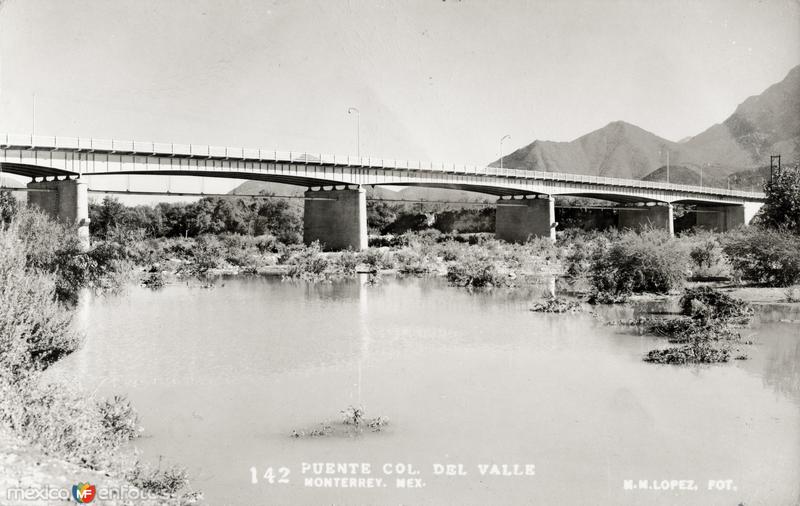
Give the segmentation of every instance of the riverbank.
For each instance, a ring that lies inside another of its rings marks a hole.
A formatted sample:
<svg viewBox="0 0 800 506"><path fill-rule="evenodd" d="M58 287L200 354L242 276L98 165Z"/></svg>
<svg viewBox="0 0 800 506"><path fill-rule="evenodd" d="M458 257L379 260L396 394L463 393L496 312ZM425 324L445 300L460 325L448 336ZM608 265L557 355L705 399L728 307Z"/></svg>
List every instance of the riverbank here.
<svg viewBox="0 0 800 506"><path fill-rule="evenodd" d="M103 499L102 504L111 506L148 505L162 504L157 500L131 499L146 497L146 493L123 479L113 476L109 473L90 469L47 454L35 445L24 441L8 429L0 427L0 504L40 506L74 502L71 495L73 486L85 483L95 486L97 490L118 491L127 498L111 499Z"/></svg>

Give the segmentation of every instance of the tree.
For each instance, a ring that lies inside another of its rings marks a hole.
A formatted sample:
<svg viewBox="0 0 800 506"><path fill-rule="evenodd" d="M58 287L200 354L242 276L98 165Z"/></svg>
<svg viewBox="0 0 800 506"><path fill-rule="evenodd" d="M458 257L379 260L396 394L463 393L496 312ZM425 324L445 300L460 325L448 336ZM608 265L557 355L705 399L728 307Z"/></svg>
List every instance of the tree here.
<svg viewBox="0 0 800 506"><path fill-rule="evenodd" d="M283 242L289 244L299 242L302 236L302 221L299 215L292 207L286 199L270 199L263 200L258 208L254 224L254 235L261 235L267 232L275 236Z"/></svg>
<svg viewBox="0 0 800 506"><path fill-rule="evenodd" d="M770 181L765 183L764 188L767 198L759 216L759 222L769 228L782 228L800 235L800 169L796 168L785 168L773 176Z"/></svg>
<svg viewBox="0 0 800 506"><path fill-rule="evenodd" d="M126 210L125 205L120 202L117 198L106 196L100 204L91 204L89 208L90 230L93 235L105 238L110 230L122 224Z"/></svg>
<svg viewBox="0 0 800 506"><path fill-rule="evenodd" d="M397 219L400 211L400 206L381 201L369 201L367 204L367 222L369 230L374 230L378 232L382 231Z"/></svg>

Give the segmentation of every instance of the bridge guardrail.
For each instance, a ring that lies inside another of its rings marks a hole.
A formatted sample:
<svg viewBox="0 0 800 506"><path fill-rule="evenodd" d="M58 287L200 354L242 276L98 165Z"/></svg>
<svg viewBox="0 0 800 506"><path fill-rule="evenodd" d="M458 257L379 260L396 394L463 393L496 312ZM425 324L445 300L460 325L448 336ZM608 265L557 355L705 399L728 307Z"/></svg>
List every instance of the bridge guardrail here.
<svg viewBox="0 0 800 506"><path fill-rule="evenodd" d="M763 198L763 193L686 185L653 181L648 181L555 172L531 171L521 169L460 165L419 161L376 159L369 157L338 156L331 154L297 152L187 144L175 144L90 138L10 134L0 134L0 146L5 148L63 150L116 153L127 153L160 156L178 156L269 161L277 163L308 163L396 169L480 175L489 175L527 179L570 182L669 191L678 191L740 197Z"/></svg>

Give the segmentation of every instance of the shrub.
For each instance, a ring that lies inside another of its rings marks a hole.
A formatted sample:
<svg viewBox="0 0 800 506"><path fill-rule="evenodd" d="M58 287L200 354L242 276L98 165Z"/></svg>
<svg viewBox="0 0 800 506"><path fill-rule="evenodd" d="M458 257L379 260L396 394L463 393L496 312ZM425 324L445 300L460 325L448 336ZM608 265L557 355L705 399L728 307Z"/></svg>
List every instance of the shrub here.
<svg viewBox="0 0 800 506"><path fill-rule="evenodd" d="M222 266L225 253L225 249L218 237L208 234L204 234L196 239L193 255L195 263L195 267L199 273L204 273L209 270L218 268Z"/></svg>
<svg viewBox="0 0 800 506"><path fill-rule="evenodd" d="M117 405L116 401L103 401L99 404L88 401L85 394L65 384L40 384L36 375L29 378L21 378L13 382L0 382L2 393L0 400L0 419L24 439L35 443L47 453L56 455L68 461L95 469L108 469L117 463L117 455L120 445L139 434L138 419L132 408Z"/></svg>
<svg viewBox="0 0 800 506"><path fill-rule="evenodd" d="M686 290L680 300L681 314L697 318L713 318L717 319L745 321L749 320L753 313L752 307L744 301L726 294L710 287L704 286Z"/></svg>
<svg viewBox="0 0 800 506"><path fill-rule="evenodd" d="M433 255L430 247L423 248L418 245L417 247L405 247L395 252L394 258L398 271L404 274L420 275L429 274L437 268L437 264L435 256Z"/></svg>
<svg viewBox="0 0 800 506"><path fill-rule="evenodd" d="M56 300L56 280L55 275L37 270L27 270L25 251L20 246L17 226L13 224L8 229L0 232L0 367L5 369L14 377L29 369L42 370L78 347L80 339L71 326L71 314Z"/></svg>
<svg viewBox="0 0 800 506"><path fill-rule="evenodd" d="M763 229L752 227L727 237L723 245L724 252L729 259L735 272L743 279L768 286L785 287L800 282L800 237L784 231Z"/></svg>
<svg viewBox="0 0 800 506"><path fill-rule="evenodd" d="M349 250L339 253L333 263L333 267L336 273L343 276L351 276L355 274L358 263L358 257L355 252Z"/></svg>
<svg viewBox="0 0 800 506"><path fill-rule="evenodd" d="M288 268L285 277L301 279L308 281L324 281L336 277L354 275L357 258L354 252L343 252L331 262L329 254L322 254L319 242L315 242L311 245L306 247L293 247L285 253L289 257L284 260Z"/></svg>
<svg viewBox="0 0 800 506"><path fill-rule="evenodd" d="M394 268L394 262L389 252L380 250L380 249L371 247L359 253L358 256L359 261L367 265L373 272L381 269L389 269Z"/></svg>
<svg viewBox="0 0 800 506"><path fill-rule="evenodd" d="M686 243L693 266L692 269L694 277L699 278L709 278L728 277L730 273L730 268L717 235L717 234L701 231L699 232L685 235L681 237L680 241Z"/></svg>
<svg viewBox="0 0 800 506"><path fill-rule="evenodd" d="M16 215L19 209L19 203L18 201L11 192L4 190L0 192L0 225L9 224Z"/></svg>
<svg viewBox="0 0 800 506"><path fill-rule="evenodd" d="M599 248L592 257L590 272L592 286L596 294L607 292L611 298L641 292L664 293L682 286L684 281L688 264L688 258L683 248L665 231L649 230L638 234L634 232L623 233L618 240L605 247Z"/></svg>
<svg viewBox="0 0 800 506"><path fill-rule="evenodd" d="M681 346L652 350L646 354L644 360L648 362L667 364L706 363L711 363L728 362L730 358L730 351L726 348L720 348L712 345L706 342L701 342Z"/></svg>
<svg viewBox="0 0 800 506"><path fill-rule="evenodd" d="M571 301L566 299L553 296L548 298L544 303L536 303L531 307L531 311L535 312L558 313L571 313L578 312L582 310L581 304L575 301Z"/></svg>
<svg viewBox="0 0 800 506"><path fill-rule="evenodd" d="M480 288L487 287L504 287L513 285L510 276L499 269L495 261L487 258L471 258L463 261L449 265L447 271L447 278L450 283L457 286L464 287Z"/></svg>
<svg viewBox="0 0 800 506"><path fill-rule="evenodd" d="M184 501L191 502L191 499L197 495L193 493L181 494L179 493L188 486L188 473L186 469L178 466L173 466L163 469L158 466L137 462L132 469L127 473L125 477L131 484L139 488L159 495L163 497L174 498L180 496L184 500L177 504L184 504Z"/></svg>

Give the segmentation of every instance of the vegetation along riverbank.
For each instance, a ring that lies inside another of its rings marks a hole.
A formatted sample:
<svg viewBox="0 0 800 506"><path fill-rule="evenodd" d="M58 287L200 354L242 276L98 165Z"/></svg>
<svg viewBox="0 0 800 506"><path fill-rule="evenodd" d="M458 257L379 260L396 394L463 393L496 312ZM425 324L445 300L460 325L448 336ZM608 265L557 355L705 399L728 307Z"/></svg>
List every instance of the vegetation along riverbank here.
<svg viewBox="0 0 800 506"><path fill-rule="evenodd" d="M78 291L85 287L111 291L127 281L130 271L130 261L107 253L112 246L101 242L87 252L81 251L75 232L30 209L14 208L5 200L0 225L0 438L4 451L0 474L3 491L21 487L26 489L64 485L65 490L78 483L89 482L96 486L125 492L115 503L128 504L126 497L148 497L151 503L192 504L201 496L189 488L186 472L182 467L146 462L128 444L143 433L134 407L122 396L101 399L69 385L47 381L42 373L81 346L82 337L71 326Z"/></svg>

